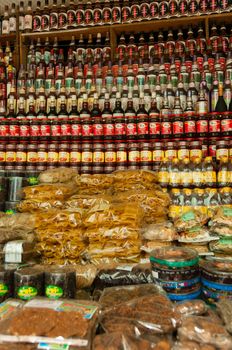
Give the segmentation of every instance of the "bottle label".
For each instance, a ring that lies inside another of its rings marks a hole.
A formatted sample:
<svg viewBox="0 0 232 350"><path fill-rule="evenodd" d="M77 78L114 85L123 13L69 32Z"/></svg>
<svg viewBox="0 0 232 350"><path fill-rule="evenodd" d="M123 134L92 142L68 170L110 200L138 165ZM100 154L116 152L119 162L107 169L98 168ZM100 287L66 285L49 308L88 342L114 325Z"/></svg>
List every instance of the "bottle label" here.
<svg viewBox="0 0 232 350"><path fill-rule="evenodd" d="M29 137L30 135L30 126L28 125L20 125L20 137Z"/></svg>
<svg viewBox="0 0 232 350"><path fill-rule="evenodd" d="M51 125L51 136L60 136L61 134L61 125Z"/></svg>
<svg viewBox="0 0 232 350"><path fill-rule="evenodd" d="M77 9L76 16L76 22L78 26L83 24L84 22L84 11L80 9L78 11Z"/></svg>
<svg viewBox="0 0 232 350"><path fill-rule="evenodd" d="M177 14L178 10L178 5L176 0L172 0L170 1L169 2L169 12L171 16L175 16Z"/></svg>
<svg viewBox="0 0 232 350"><path fill-rule="evenodd" d="M9 135L15 137L19 137L20 133L20 130L19 125L10 125L9 128Z"/></svg>
<svg viewBox="0 0 232 350"><path fill-rule="evenodd" d="M2 151L0 151L0 162L5 162L6 160L6 152Z"/></svg>
<svg viewBox="0 0 232 350"><path fill-rule="evenodd" d="M69 152L65 151L60 151L58 155L58 161L64 163L68 163L69 161Z"/></svg>
<svg viewBox="0 0 232 350"><path fill-rule="evenodd" d="M89 137L92 136L93 132L93 129L91 124L84 124L86 125L82 125L82 136L86 137L89 136Z"/></svg>
<svg viewBox="0 0 232 350"><path fill-rule="evenodd" d="M3 20L2 23L2 34L6 35L10 33L9 20Z"/></svg>
<svg viewBox="0 0 232 350"><path fill-rule="evenodd" d="M148 150L141 150L140 155L140 161L143 162L151 162L152 160L152 152Z"/></svg>
<svg viewBox="0 0 232 350"><path fill-rule="evenodd" d="M19 31L24 31L25 27L25 17L20 15L19 18Z"/></svg>
<svg viewBox="0 0 232 350"><path fill-rule="evenodd" d="M27 154L27 162L37 162L37 152L32 151L28 151Z"/></svg>
<svg viewBox="0 0 232 350"><path fill-rule="evenodd" d="M77 151L71 151L70 154L70 162L73 163L80 163L81 161L81 153Z"/></svg>
<svg viewBox="0 0 232 350"><path fill-rule="evenodd" d="M93 127L93 136L103 136L104 134L103 125L100 123L96 123L98 122L94 123L92 129Z"/></svg>
<svg viewBox="0 0 232 350"><path fill-rule="evenodd" d="M177 157L177 151L175 149L172 149L165 151L165 158L170 159L168 160L172 160L172 159Z"/></svg>
<svg viewBox="0 0 232 350"><path fill-rule="evenodd" d="M32 30L32 16L31 14L27 14L26 16L25 14L25 30Z"/></svg>
<svg viewBox="0 0 232 350"><path fill-rule="evenodd" d="M198 4L197 0L191 0L190 3L189 8L189 12L193 15L197 13L198 9ZM213 1L215 0L211 0Z"/></svg>
<svg viewBox="0 0 232 350"><path fill-rule="evenodd" d="M154 150L153 153L153 160L154 162L158 162L162 161L162 160L164 157L164 151L160 150Z"/></svg>
<svg viewBox="0 0 232 350"><path fill-rule="evenodd" d="M171 135L172 133L172 126L171 122L161 122L161 134L164 135Z"/></svg>
<svg viewBox="0 0 232 350"><path fill-rule="evenodd" d="M89 9L88 8L85 12L85 24L88 25L92 24L93 22L93 11Z"/></svg>
<svg viewBox="0 0 232 350"><path fill-rule="evenodd" d="M179 10L181 15L187 15L188 8L188 4L187 0L180 0L179 5Z"/></svg>
<svg viewBox="0 0 232 350"><path fill-rule="evenodd" d="M168 2L164 1L162 1L159 5L159 14L162 19L164 17L167 16L168 12Z"/></svg>
<svg viewBox="0 0 232 350"><path fill-rule="evenodd" d="M41 30L44 31L48 31L49 29L49 22L50 16L48 15L42 15L41 20Z"/></svg>
<svg viewBox="0 0 232 350"><path fill-rule="evenodd" d="M35 287L29 286L23 286L19 288L17 292L18 297L22 300L29 300L37 296L38 295L38 291Z"/></svg>
<svg viewBox="0 0 232 350"><path fill-rule="evenodd" d="M71 125L69 124L62 124L61 127L61 135L64 136L70 136L71 134Z"/></svg>
<svg viewBox="0 0 232 350"><path fill-rule="evenodd" d="M168 171L159 171L158 174L158 182L161 184L169 184L169 175Z"/></svg>
<svg viewBox="0 0 232 350"><path fill-rule="evenodd" d="M122 162L120 163L124 162L127 162L127 152L125 151L117 151L116 157L117 161L118 162Z"/></svg>
<svg viewBox="0 0 232 350"><path fill-rule="evenodd" d="M5 296L9 291L9 289L7 285L3 283L0 283L0 297Z"/></svg>
<svg viewBox="0 0 232 350"><path fill-rule="evenodd" d="M221 122L221 131L224 132L231 132L232 130L232 118L230 119L222 119Z"/></svg>
<svg viewBox="0 0 232 350"><path fill-rule="evenodd" d="M150 122L149 125L149 134L152 135L160 135L161 130L161 126L160 122Z"/></svg>
<svg viewBox="0 0 232 350"><path fill-rule="evenodd" d="M7 125L0 125L0 135L1 137L5 137L9 136L9 126Z"/></svg>
<svg viewBox="0 0 232 350"><path fill-rule="evenodd" d="M130 22L131 16L130 7L123 7L122 10L122 23L128 23Z"/></svg>
<svg viewBox="0 0 232 350"><path fill-rule="evenodd" d="M112 163L116 162L116 152L114 151L105 151L105 163Z"/></svg>
<svg viewBox="0 0 232 350"><path fill-rule="evenodd" d="M216 156L217 160L219 160L224 157L228 158L229 153L227 148L219 148L221 149L217 149L216 152Z"/></svg>
<svg viewBox="0 0 232 350"><path fill-rule="evenodd" d="M9 22L9 31L12 32L16 32L16 17L10 17Z"/></svg>
<svg viewBox="0 0 232 350"><path fill-rule="evenodd" d="M208 1L206 0L200 0L199 4L200 12L202 13L206 13L208 9Z"/></svg>
<svg viewBox="0 0 232 350"><path fill-rule="evenodd" d="M38 151L37 156L38 161L39 163L43 163L47 162L48 155L47 152L43 151Z"/></svg>
<svg viewBox="0 0 232 350"><path fill-rule="evenodd" d="M61 13L59 13L58 18L58 29L63 30L61 29L66 29L67 27L67 13L63 12Z"/></svg>
<svg viewBox="0 0 232 350"><path fill-rule="evenodd" d="M135 122L131 121L133 122L128 122L126 126L126 134L129 136L133 136L137 135L137 126L136 122Z"/></svg>
<svg viewBox="0 0 232 350"><path fill-rule="evenodd" d="M121 21L121 9L118 7L114 7L112 10L112 23L120 23Z"/></svg>
<svg viewBox="0 0 232 350"><path fill-rule="evenodd" d="M158 2L152 2L150 5L150 10L151 18L155 18L158 17L159 13L159 9Z"/></svg>
<svg viewBox="0 0 232 350"><path fill-rule="evenodd" d="M117 122L116 120L115 125L115 135L118 136L122 136L126 134L126 127L125 123L121 122Z"/></svg>
<svg viewBox="0 0 232 350"><path fill-rule="evenodd" d="M82 127L80 123L75 123L77 124L72 124L71 127L71 135L74 136L81 136L82 132Z"/></svg>
<svg viewBox="0 0 232 350"><path fill-rule="evenodd" d="M133 21L135 21L139 19L140 13L140 9L139 5L132 5L131 8L131 17Z"/></svg>
<svg viewBox="0 0 232 350"><path fill-rule="evenodd" d="M181 121L174 121L173 124L173 132L174 136L176 134L183 134L184 129L183 124L183 122Z"/></svg>
<svg viewBox="0 0 232 350"><path fill-rule="evenodd" d="M209 3L209 7L212 12L215 12L218 8L218 0L211 0Z"/></svg>
<svg viewBox="0 0 232 350"><path fill-rule="evenodd" d="M179 160L183 160L185 158L189 158L189 150L187 149L181 149L179 150L178 151L178 158Z"/></svg>
<svg viewBox="0 0 232 350"><path fill-rule="evenodd" d="M26 162L27 158L27 156L26 152L17 151L16 154L16 162Z"/></svg>
<svg viewBox="0 0 232 350"><path fill-rule="evenodd" d="M129 151L128 154L128 158L129 162L140 162L140 152L137 150L133 150L135 151Z"/></svg>
<svg viewBox="0 0 232 350"><path fill-rule="evenodd" d="M137 127L138 135L148 135L149 133L149 123L147 122L138 122Z"/></svg>
<svg viewBox="0 0 232 350"><path fill-rule="evenodd" d="M33 31L41 31L41 16L39 16L37 15L33 17L33 22L32 27L33 25Z"/></svg>
<svg viewBox="0 0 232 350"><path fill-rule="evenodd" d="M50 24L50 30L53 30L58 29L58 14L55 12L54 12L50 14L50 22L49 20Z"/></svg>
<svg viewBox="0 0 232 350"><path fill-rule="evenodd" d="M16 152L12 151L6 151L6 162L15 162L16 160Z"/></svg>
<svg viewBox="0 0 232 350"><path fill-rule="evenodd" d="M101 24L102 18L102 11L100 9L96 8L93 12L93 20L95 25L97 25Z"/></svg>
<svg viewBox="0 0 232 350"><path fill-rule="evenodd" d="M54 151L48 151L47 160L49 163L57 163L58 161L58 152Z"/></svg>
<svg viewBox="0 0 232 350"><path fill-rule="evenodd" d="M198 149L193 149L191 150L190 151L190 159L194 158L195 157L203 158L202 157L202 150Z"/></svg>
<svg viewBox="0 0 232 350"><path fill-rule="evenodd" d="M188 120L184 122L184 130L186 134L192 134L196 132L196 125L195 121L188 121Z"/></svg>
<svg viewBox="0 0 232 350"><path fill-rule="evenodd" d="M197 134L198 133L207 133L208 131L208 121L206 120L198 120L196 123Z"/></svg>
<svg viewBox="0 0 232 350"><path fill-rule="evenodd" d="M40 132L41 132L41 136L45 137L46 136L50 136L51 130L51 128L49 124L43 124L45 125L41 125Z"/></svg>
<svg viewBox="0 0 232 350"><path fill-rule="evenodd" d="M209 123L209 133L220 133L221 125L221 124L220 120L210 120Z"/></svg>
<svg viewBox="0 0 232 350"><path fill-rule="evenodd" d="M219 8L223 10L227 10L229 7L229 1L227 0L219 0L218 5L219 3Z"/></svg>
<svg viewBox="0 0 232 350"><path fill-rule="evenodd" d="M52 285L48 285L47 287L46 285L45 293L48 298L57 300L58 299L62 297L63 295L63 289L57 286Z"/></svg>
<svg viewBox="0 0 232 350"><path fill-rule="evenodd" d="M149 5L148 3L144 3L140 5L140 13L141 17L144 21L144 19L149 19L150 11Z"/></svg>
<svg viewBox="0 0 232 350"><path fill-rule="evenodd" d="M104 24L108 24L111 23L112 16L111 9L109 8L104 8L102 12L102 19Z"/></svg>
<svg viewBox="0 0 232 350"><path fill-rule="evenodd" d="M76 12L73 10L71 9L67 11L67 22L68 26L75 26L76 24Z"/></svg>
<svg viewBox="0 0 232 350"><path fill-rule="evenodd" d="M98 163L104 163L104 157L105 159L104 155L104 152L100 151L94 151L93 154L93 162Z"/></svg>
<svg viewBox="0 0 232 350"><path fill-rule="evenodd" d="M175 186L175 185L179 185L181 183L181 179L180 177L181 173L177 172L171 171L169 175L169 181L170 185Z"/></svg>
<svg viewBox="0 0 232 350"><path fill-rule="evenodd" d="M106 123L108 124L104 124L104 136L113 136L115 135L115 131L114 124L112 123Z"/></svg>

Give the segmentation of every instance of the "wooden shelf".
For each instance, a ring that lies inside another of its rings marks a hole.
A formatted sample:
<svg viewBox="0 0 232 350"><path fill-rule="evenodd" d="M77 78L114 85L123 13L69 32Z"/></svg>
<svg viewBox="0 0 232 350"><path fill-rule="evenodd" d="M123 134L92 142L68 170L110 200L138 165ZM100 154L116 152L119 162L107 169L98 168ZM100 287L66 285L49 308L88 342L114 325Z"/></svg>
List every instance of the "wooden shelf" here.
<svg viewBox="0 0 232 350"><path fill-rule="evenodd" d="M8 40L9 43L14 43L17 39L17 35L15 34L9 34L7 35L0 35L0 42L1 44L5 44Z"/></svg>

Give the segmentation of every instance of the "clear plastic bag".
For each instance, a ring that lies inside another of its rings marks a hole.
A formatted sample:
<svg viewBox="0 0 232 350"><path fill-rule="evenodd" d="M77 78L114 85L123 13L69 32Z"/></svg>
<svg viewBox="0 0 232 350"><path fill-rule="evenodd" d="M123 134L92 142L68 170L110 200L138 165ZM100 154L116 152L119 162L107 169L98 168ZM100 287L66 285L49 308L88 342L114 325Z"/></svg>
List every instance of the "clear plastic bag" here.
<svg viewBox="0 0 232 350"><path fill-rule="evenodd" d="M205 314L207 312L208 308L204 301L200 300L188 300L190 301L185 301L180 303L175 306L175 310L182 315L185 316L197 315L197 316Z"/></svg>
<svg viewBox="0 0 232 350"><path fill-rule="evenodd" d="M229 238L222 238L219 240L214 242L210 242L209 244L210 250L214 252L215 253L220 253L228 255L231 255L232 253L232 240Z"/></svg>
<svg viewBox="0 0 232 350"><path fill-rule="evenodd" d="M182 323L182 326L178 330L178 336L181 342L182 341L188 340L192 341L196 341L203 344L207 344L212 345L219 349L228 350L232 349L232 339L224 327L213 322L206 318L199 316L191 316L185 318Z"/></svg>
<svg viewBox="0 0 232 350"><path fill-rule="evenodd" d="M125 191L129 191L133 189L140 190L146 189L148 190L158 188L156 189L160 189L161 188L157 185L154 184L157 182L157 174L154 172L147 170L127 170L123 171L117 171L113 173L114 181L113 188L114 186L114 193L117 193Z"/></svg>
<svg viewBox="0 0 232 350"><path fill-rule="evenodd" d="M17 207L18 211L23 213L27 212L28 213L32 213L38 211L42 211L52 209L61 209L64 207L64 203L63 202L58 200L42 201L35 199L31 200L24 200L19 203Z"/></svg>
<svg viewBox="0 0 232 350"><path fill-rule="evenodd" d="M195 210L190 210L174 220L174 225L178 232L184 232L195 227L203 226L203 225L207 223L208 219L207 215L199 211Z"/></svg>
<svg viewBox="0 0 232 350"><path fill-rule="evenodd" d="M163 222L165 223L152 224L145 226L143 226L142 232L142 236L143 238L151 241L155 240L166 241L172 241L176 239L177 238L177 234L175 228L171 222L169 221Z"/></svg>
<svg viewBox="0 0 232 350"><path fill-rule="evenodd" d="M112 176L113 175L106 175L96 174L94 175L86 175L76 176L75 179L76 184L77 188L79 194L85 194L89 195L98 194L111 193L112 189L113 181L114 180Z"/></svg>
<svg viewBox="0 0 232 350"><path fill-rule="evenodd" d="M99 211L103 211L109 209L113 198L111 196L101 195L79 195L79 194L71 197L67 200L65 204L65 208L69 210L76 210L83 209L88 210L92 212Z"/></svg>
<svg viewBox="0 0 232 350"><path fill-rule="evenodd" d="M225 324L226 328L231 335L232 333L232 301L230 300L220 300L217 304L217 309L219 312L219 313Z"/></svg>
<svg viewBox="0 0 232 350"><path fill-rule="evenodd" d="M34 241L35 235L34 237L34 232L36 220L35 216L33 214L25 213L17 213L13 215L5 215L0 218L0 244L13 240L21 239L25 241L30 242Z"/></svg>
<svg viewBox="0 0 232 350"><path fill-rule="evenodd" d="M40 230L50 228L57 229L55 230L59 229L63 231L70 229L79 228L82 226L82 211L75 212L71 212L66 210L62 210L52 209L51 210L43 212L38 212L36 215L36 228L39 228Z"/></svg>
<svg viewBox="0 0 232 350"><path fill-rule="evenodd" d="M68 184L56 183L58 184L42 184L35 186L24 187L22 190L23 192L23 198L27 200L33 200L35 199L42 202L44 201L57 200L63 201L66 200L77 192L77 191L74 185Z"/></svg>
<svg viewBox="0 0 232 350"><path fill-rule="evenodd" d="M65 183L70 182L72 181L74 177L78 175L75 169L69 168L60 167L58 168L50 169L45 171L41 173L40 174L38 179L40 183L48 183L46 184L53 183Z"/></svg>

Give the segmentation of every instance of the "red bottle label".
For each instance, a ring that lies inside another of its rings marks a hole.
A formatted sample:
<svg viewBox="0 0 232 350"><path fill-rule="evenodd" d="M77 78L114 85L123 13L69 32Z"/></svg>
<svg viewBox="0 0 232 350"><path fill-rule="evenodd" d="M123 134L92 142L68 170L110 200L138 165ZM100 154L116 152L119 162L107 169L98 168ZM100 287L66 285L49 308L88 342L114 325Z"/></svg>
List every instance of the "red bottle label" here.
<svg viewBox="0 0 232 350"><path fill-rule="evenodd" d="M160 122L150 122L149 127L149 134L152 135L159 135L161 131L161 126Z"/></svg>
<svg viewBox="0 0 232 350"><path fill-rule="evenodd" d="M145 3L141 5L140 8L140 12L142 19L147 19L149 16L149 5Z"/></svg>
<svg viewBox="0 0 232 350"><path fill-rule="evenodd" d="M40 132L41 132L41 136L50 136L51 132L51 126L48 124L43 124L45 125L41 125Z"/></svg>
<svg viewBox="0 0 232 350"><path fill-rule="evenodd" d="M93 132L93 129L91 124L84 124L86 125L82 125L82 136L86 137L87 136L92 136Z"/></svg>
<svg viewBox="0 0 232 350"><path fill-rule="evenodd" d="M209 145L209 156L214 157L216 157L216 144L212 144L214 145Z"/></svg>
<svg viewBox="0 0 232 350"><path fill-rule="evenodd" d="M67 124L63 124L62 126L61 124L61 135L64 136L70 136L71 134L71 125Z"/></svg>
<svg viewBox="0 0 232 350"><path fill-rule="evenodd" d="M138 136L139 135L148 135L149 133L149 123L147 122L138 122L137 127Z"/></svg>
<svg viewBox="0 0 232 350"><path fill-rule="evenodd" d="M209 123L209 132L211 133L215 132L220 133L221 125L221 124L220 120L210 120Z"/></svg>
<svg viewBox="0 0 232 350"><path fill-rule="evenodd" d="M1 137L5 137L9 136L9 126L7 125L0 125L0 135Z"/></svg>
<svg viewBox="0 0 232 350"><path fill-rule="evenodd" d="M125 123L121 122L116 122L115 125L115 135L118 136L122 136L126 134L126 127Z"/></svg>
<svg viewBox="0 0 232 350"><path fill-rule="evenodd" d="M111 16L112 18L111 10L107 8L105 9L103 9L102 15L103 21L105 24L110 23L111 23Z"/></svg>
<svg viewBox="0 0 232 350"><path fill-rule="evenodd" d="M232 119L223 119L225 120L221 120L221 131L224 132L231 132L232 130Z"/></svg>
<svg viewBox="0 0 232 350"><path fill-rule="evenodd" d="M164 135L171 135L172 133L172 126L171 122L161 122L161 134Z"/></svg>
<svg viewBox="0 0 232 350"><path fill-rule="evenodd" d="M208 124L207 120L198 120L196 124L197 133L207 133L208 131Z"/></svg>
<svg viewBox="0 0 232 350"><path fill-rule="evenodd" d="M139 5L132 5L131 8L131 16L133 21L138 19L138 18L140 14L140 10Z"/></svg>
<svg viewBox="0 0 232 350"><path fill-rule="evenodd" d="M23 137L29 137L30 135L30 126L28 125L20 125L20 136Z"/></svg>
<svg viewBox="0 0 232 350"><path fill-rule="evenodd" d="M100 9L95 9L93 13L94 24L96 24L96 25L101 23L102 17L102 13Z"/></svg>
<svg viewBox="0 0 232 350"><path fill-rule="evenodd" d="M174 121L173 124L173 134L183 134L184 129L183 122L181 121Z"/></svg>
<svg viewBox="0 0 232 350"><path fill-rule="evenodd" d="M52 125L51 128L51 136L60 136L61 134L61 125Z"/></svg>
<svg viewBox="0 0 232 350"><path fill-rule="evenodd" d="M104 136L113 136L115 135L115 131L114 124L112 123L106 123L108 124L104 124Z"/></svg>
<svg viewBox="0 0 232 350"><path fill-rule="evenodd" d="M137 124L135 122L131 121L132 122L128 122L126 128L126 132L128 136L133 136L137 135Z"/></svg>
<svg viewBox="0 0 232 350"><path fill-rule="evenodd" d="M40 136L40 126L38 125L31 125L30 128L30 135L34 137Z"/></svg>
<svg viewBox="0 0 232 350"><path fill-rule="evenodd" d="M152 18L153 18L157 17L159 12L158 4L159 3L155 2L151 4L150 7L150 13Z"/></svg>
<svg viewBox="0 0 232 350"><path fill-rule="evenodd" d="M72 124L71 127L71 135L74 136L81 136L82 130L81 124L77 123L78 124Z"/></svg>
<svg viewBox="0 0 232 350"><path fill-rule="evenodd" d="M93 14L92 10L86 10L85 13L85 23L88 25L92 23L93 19Z"/></svg>
<svg viewBox="0 0 232 350"><path fill-rule="evenodd" d="M9 134L10 136L19 137L20 133L20 129L18 125L10 125L9 128Z"/></svg>
<svg viewBox="0 0 232 350"><path fill-rule="evenodd" d="M95 136L102 136L104 135L104 131L103 126L101 123L94 123L92 127L94 137Z"/></svg>
<svg viewBox="0 0 232 350"><path fill-rule="evenodd" d="M195 121L185 121L184 124L184 132L187 134L195 133L196 131L196 125Z"/></svg>

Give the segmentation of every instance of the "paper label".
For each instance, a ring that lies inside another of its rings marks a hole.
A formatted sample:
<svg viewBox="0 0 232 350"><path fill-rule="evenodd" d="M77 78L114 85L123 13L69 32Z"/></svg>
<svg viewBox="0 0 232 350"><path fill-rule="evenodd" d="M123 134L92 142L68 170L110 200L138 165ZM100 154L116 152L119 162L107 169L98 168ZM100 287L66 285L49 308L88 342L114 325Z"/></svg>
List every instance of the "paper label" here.
<svg viewBox="0 0 232 350"><path fill-rule="evenodd" d="M11 242L8 242L4 247L5 259L5 263L22 263L23 244L23 241L15 241Z"/></svg>
<svg viewBox="0 0 232 350"><path fill-rule="evenodd" d="M51 350L67 350L69 349L69 345L65 344L51 344L45 343L42 343L38 344L38 349Z"/></svg>

